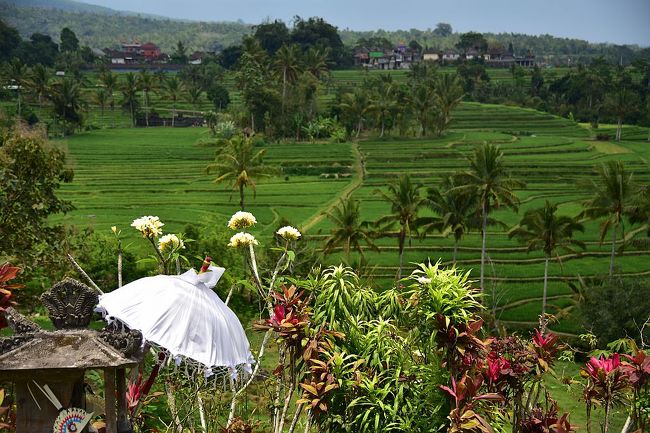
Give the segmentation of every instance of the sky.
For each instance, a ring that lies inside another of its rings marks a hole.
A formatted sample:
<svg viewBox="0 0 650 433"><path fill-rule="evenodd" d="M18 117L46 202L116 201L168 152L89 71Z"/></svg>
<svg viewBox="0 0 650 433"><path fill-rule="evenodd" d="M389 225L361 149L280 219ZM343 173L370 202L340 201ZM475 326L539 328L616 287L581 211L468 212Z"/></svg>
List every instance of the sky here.
<svg viewBox="0 0 650 433"><path fill-rule="evenodd" d="M436 22L450 23L456 32L476 31L483 32L508 32L532 34L550 34L554 36L584 39L589 41L650 46L650 0L399 0L395 1L383 0L81 0L87 3L92 3L116 9L161 15L176 18L209 21L232 21L241 20L247 23L258 23L268 19L281 19L289 24L293 16L298 15L302 17L319 16L342 29L361 30L375 30L381 28L388 30L416 28L420 29L435 28Z"/></svg>

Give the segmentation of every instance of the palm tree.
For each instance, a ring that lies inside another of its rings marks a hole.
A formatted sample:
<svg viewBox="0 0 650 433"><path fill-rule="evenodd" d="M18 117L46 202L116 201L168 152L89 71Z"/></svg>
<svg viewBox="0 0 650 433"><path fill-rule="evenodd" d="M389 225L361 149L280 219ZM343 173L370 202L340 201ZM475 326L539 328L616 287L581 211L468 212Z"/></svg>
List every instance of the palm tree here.
<svg viewBox="0 0 650 433"><path fill-rule="evenodd" d="M491 143L486 143L477 147L473 155L468 158L470 165L469 169L459 174L460 184L452 190L463 194L473 194L477 199L476 203L481 217L482 246L481 251L480 288L484 291L484 274L487 242L487 228L489 220L489 214L493 209L497 209L503 206L516 210L518 209L519 200L514 192L515 188L523 187L524 183L511 178L503 160L503 153L498 146Z"/></svg>
<svg viewBox="0 0 650 433"><path fill-rule="evenodd" d="M426 203L437 216L433 221L422 228L426 232L431 229L435 229L442 233L453 233L454 237L454 245L452 262L455 266L457 259L458 246L465 233L472 228L480 225L476 217L476 196L472 194L452 189L456 186L455 178L451 177L447 177L443 182L440 188L429 188Z"/></svg>
<svg viewBox="0 0 650 433"><path fill-rule="evenodd" d="M256 180L261 177L267 177L274 174L278 171L275 167L264 165L263 159L267 149L256 150L251 140L243 137L238 137L230 140L230 143L222 151L217 153L215 162L207 166L207 173L215 173L218 177L213 181L216 183L229 182L232 186L233 190L238 189L240 198L240 209L245 210L245 188L250 187L253 191L255 197L256 189Z"/></svg>
<svg viewBox="0 0 650 433"><path fill-rule="evenodd" d="M622 137L622 124L626 116L636 111L639 104L639 100L633 88L633 83L632 78L629 73L623 70L619 71L613 91L606 100L606 105L609 109L617 117L616 141L620 141Z"/></svg>
<svg viewBox="0 0 650 433"><path fill-rule="evenodd" d="M123 97L121 103L124 108L128 110L132 121L132 126L136 126L136 112L138 105L137 95L138 89L138 82L137 78L135 74L130 72L125 75L125 80L121 87Z"/></svg>
<svg viewBox="0 0 650 433"><path fill-rule="evenodd" d="M75 80L71 78L64 78L53 83L48 96L53 105L55 115L63 121L64 125L64 133L71 133L74 129L69 125L81 125L82 121L82 112L84 105L84 101L82 97L80 84Z"/></svg>
<svg viewBox="0 0 650 433"><path fill-rule="evenodd" d="M17 115L20 116L22 111L21 96L22 87L26 84L28 76L28 68L19 59L15 58L7 63L5 73L7 79L12 85L16 86L17 104Z"/></svg>
<svg viewBox="0 0 650 433"><path fill-rule="evenodd" d="M99 89L93 96L94 100L100 108L101 112L101 118L102 128L104 125L104 114L105 108L108 102L108 92L104 89Z"/></svg>
<svg viewBox="0 0 650 433"><path fill-rule="evenodd" d="M329 71L327 59L328 59L330 50L329 47L322 49L314 47L310 47L304 54L304 69L318 79L326 75Z"/></svg>
<svg viewBox="0 0 650 433"><path fill-rule="evenodd" d="M203 91L199 86L194 85L190 85L187 89L186 97L188 102L189 102L194 110L196 110L200 101Z"/></svg>
<svg viewBox="0 0 650 433"><path fill-rule="evenodd" d="M180 81L177 76L173 75L164 80L164 90L166 99L171 100L172 102L172 127L174 127L175 120L176 114L176 105L180 96L182 92L182 86Z"/></svg>
<svg viewBox="0 0 650 433"><path fill-rule="evenodd" d="M584 232L584 226L571 217L556 215L557 206L546 201L544 207L526 211L519 224L508 233L510 238L515 237L527 244L527 252L543 250L545 261L542 306L542 317L546 313L548 278L548 266L550 258L554 255L559 257L558 253L560 249L575 253L574 246L584 248L584 243L573 238L575 231Z"/></svg>
<svg viewBox="0 0 650 433"><path fill-rule="evenodd" d="M288 45L284 44L276 53L273 62L273 67L276 72L282 79L282 98L283 110L286 103L287 82L294 82L297 78L301 68L300 65L300 48L297 44Z"/></svg>
<svg viewBox="0 0 650 433"><path fill-rule="evenodd" d="M326 238L323 250L323 254L329 254L339 247L342 247L346 257L346 262L350 263L350 252L353 250L358 252L362 259L365 257L362 245L364 243L373 250L378 251L377 247L373 241L374 233L371 229L371 223L360 220L360 212L359 201L348 197L345 199L340 199L339 204L331 211L326 214L333 223L335 227L331 229L330 235Z"/></svg>
<svg viewBox="0 0 650 433"><path fill-rule="evenodd" d="M420 194L421 184L416 184L412 182L410 175L406 174L400 176L396 182L388 185L388 192L377 190L374 192L391 204L391 214L386 215L376 221L376 225L383 226L382 231L386 231L396 223L401 227L398 236L399 264L397 279L399 281L401 277L403 265L403 254L407 237L410 243L412 232L417 232L418 226L420 222L418 215L419 211L425 203L425 198Z"/></svg>
<svg viewBox="0 0 650 433"><path fill-rule="evenodd" d="M623 161L609 161L594 168L599 178L591 181L591 189L594 193L593 197L585 203L585 208L581 215L592 219L606 217L600 226L600 242L602 243L608 231L612 231L612 240L609 273L609 278L613 276L616 248L617 228L623 225L623 218L633 212L633 205L632 200L635 190L631 173L625 171Z"/></svg>
<svg viewBox="0 0 650 433"><path fill-rule="evenodd" d="M112 126L114 127L115 118L113 113L115 105L115 101L114 94L118 83L117 76L113 74L109 69L100 75L100 80L104 89L106 92L111 112Z"/></svg>
<svg viewBox="0 0 650 433"><path fill-rule="evenodd" d="M431 111L435 104L434 96L432 87L425 83L422 84L418 84L412 87L408 98L410 107L414 115L420 126L420 136L425 136L427 127L430 122Z"/></svg>
<svg viewBox="0 0 650 433"><path fill-rule="evenodd" d="M139 86L143 93L143 103L144 107L146 127L150 126L149 125L149 115L150 97L150 93L155 91L157 87L157 77L149 73L144 68L140 73L138 78Z"/></svg>
<svg viewBox="0 0 650 433"><path fill-rule="evenodd" d="M31 70L27 84L36 95L38 100L39 106L39 111L43 110L42 109L42 102L43 98L47 93L49 89L51 75L51 71L47 68L40 64L36 64Z"/></svg>
<svg viewBox="0 0 650 433"><path fill-rule="evenodd" d="M386 120L392 117L397 106L394 89L394 84L390 75L384 75L378 82L370 102L370 109L375 115L380 126L380 137L383 137L385 129Z"/></svg>
<svg viewBox="0 0 650 433"><path fill-rule="evenodd" d="M370 106L367 94L362 90L358 90L353 93L347 93L343 95L341 103L339 105L343 116L353 123L356 130L356 137L359 137L363 124L370 109Z"/></svg>
<svg viewBox="0 0 650 433"><path fill-rule="evenodd" d="M441 136L448 127L452 119L451 113L458 105L462 100L464 95L464 91L457 75L447 74L442 74L436 78L434 90L434 98L436 107L435 124L437 136Z"/></svg>

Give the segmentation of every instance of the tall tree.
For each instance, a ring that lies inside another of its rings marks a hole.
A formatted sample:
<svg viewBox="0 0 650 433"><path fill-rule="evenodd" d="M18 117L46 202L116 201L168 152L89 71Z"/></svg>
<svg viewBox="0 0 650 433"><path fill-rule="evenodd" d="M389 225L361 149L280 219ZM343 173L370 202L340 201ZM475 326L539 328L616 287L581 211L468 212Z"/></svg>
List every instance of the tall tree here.
<svg viewBox="0 0 650 433"><path fill-rule="evenodd" d="M370 108L370 106L367 93L361 89L357 89L354 93L347 93L343 95L341 103L339 105L343 118L347 120L354 130L356 130L356 137L359 137L364 123L368 115Z"/></svg>
<svg viewBox="0 0 650 433"><path fill-rule="evenodd" d="M454 189L457 185L454 177L448 177L444 179L440 188L433 187L428 189L427 199L426 203L437 216L429 220L423 228L425 233L432 229L437 230L442 233L453 233L454 239L454 246L452 258L452 262L455 266L457 259L458 246L464 235L472 228L479 226L481 225L476 216L476 202L477 198L473 193Z"/></svg>
<svg viewBox="0 0 650 433"><path fill-rule="evenodd" d="M339 204L331 211L326 214L333 223L333 227L330 231L330 235L326 238L323 249L323 254L330 254L337 248L342 247L348 264L350 263L350 253L354 251L358 252L363 260L365 258L363 244L372 249L378 251L377 247L373 241L375 234L371 227L371 223L366 221L361 220L359 201L348 197L344 199L340 199Z"/></svg>
<svg viewBox="0 0 650 433"><path fill-rule="evenodd" d="M61 41L59 49L60 47L61 52L77 52L79 49L79 43L78 39L76 35L72 30L65 26L61 31L60 36Z"/></svg>
<svg viewBox="0 0 650 433"><path fill-rule="evenodd" d="M7 80L10 84L10 86L14 86L16 91L17 111L17 115L20 116L22 111L22 91L28 79L28 67L15 57L5 66L4 74Z"/></svg>
<svg viewBox="0 0 650 433"><path fill-rule="evenodd" d="M74 132L75 126L80 126L83 120L82 113L85 103L79 82L69 77L64 78L56 81L52 84L50 92L48 96L53 105L55 115L64 124L65 134Z"/></svg>
<svg viewBox="0 0 650 433"><path fill-rule="evenodd" d="M559 259L559 250L564 250L575 252L574 247L584 248L584 243L573 238L575 232L584 232L584 226L571 217L557 215L557 206L546 201L544 207L526 211L519 224L508 233L510 238L515 237L527 245L527 251L542 251L544 255L544 275L542 305L542 317L546 314L548 278L548 267L551 257L555 255ZM545 324L546 320L541 322Z"/></svg>
<svg viewBox="0 0 650 433"><path fill-rule="evenodd" d="M252 141L242 136L231 139L228 145L218 152L214 163L208 165L207 172L216 174L215 183L230 183L233 190L238 190L240 199L239 203L241 211L245 209L245 188L251 187L255 196L257 180L262 177L268 177L278 172L276 168L264 164L264 157L266 149L256 149Z"/></svg>
<svg viewBox="0 0 650 433"><path fill-rule="evenodd" d="M113 113L115 105L114 93L117 87L118 83L117 76L109 70L102 72L99 78L104 90L106 91L108 105L110 105L112 126L115 127L114 122L115 118Z"/></svg>
<svg viewBox="0 0 650 433"><path fill-rule="evenodd" d="M300 59L300 47L295 44L290 45L283 45L276 53L273 62L273 66L276 73L282 80L282 98L283 110L286 104L287 85L296 81L297 77L301 70Z"/></svg>
<svg viewBox="0 0 650 433"><path fill-rule="evenodd" d="M310 73L319 80L321 78L329 72L328 64L329 50L328 48L323 49L316 47L310 47L304 54L303 58L304 68L305 71Z"/></svg>
<svg viewBox="0 0 650 433"><path fill-rule="evenodd" d="M109 101L108 92L104 89L100 89L94 93L93 98L94 102L100 107L101 119L101 123L103 128L105 121L105 109Z"/></svg>
<svg viewBox="0 0 650 433"><path fill-rule="evenodd" d="M428 126L431 124L433 111L435 104L435 99L432 86L427 83L419 83L412 87L409 96L409 102L410 108L419 126L419 136L426 136Z"/></svg>
<svg viewBox="0 0 650 433"><path fill-rule="evenodd" d="M425 199L420 193L422 185L413 182L408 174L400 176L396 182L388 185L388 191L376 190L375 193L379 195L391 205L391 213L384 216L377 220L376 224L381 227L383 231L390 229L397 223L400 226L398 236L399 266L398 270L397 281L401 280L403 264L403 256L406 240L408 239L410 244L412 232L417 232L420 223L419 212L425 203Z"/></svg>
<svg viewBox="0 0 650 433"><path fill-rule="evenodd" d="M474 154L469 157L469 169L459 174L460 185L452 190L460 193L474 194L477 199L478 210L481 216L481 229L482 241L481 252L480 285L481 290L485 290L484 279L487 248L487 231L490 212L503 206L517 210L520 201L513 190L524 186L523 182L516 180L511 177L503 158L503 153L499 147L491 143L487 143L476 147Z"/></svg>
<svg viewBox="0 0 650 433"><path fill-rule="evenodd" d="M187 64L189 57L188 59L187 49L181 40L178 40L174 51L170 57L170 61L175 64Z"/></svg>
<svg viewBox="0 0 650 433"><path fill-rule="evenodd" d="M380 137L383 137L385 131L386 121L393 118L397 106L397 102L395 96L395 84L390 75L385 75L375 82L370 101L370 111L374 113L377 121L380 126Z"/></svg>
<svg viewBox="0 0 650 433"><path fill-rule="evenodd" d="M289 30L284 22L280 20L275 20L272 22L266 22L255 26L255 31L254 36L258 41L261 47L265 49L270 55L274 55L283 45L289 43L290 37Z"/></svg>
<svg viewBox="0 0 650 433"><path fill-rule="evenodd" d="M28 86L37 97L39 105L39 110L42 110L42 102L48 91L52 74L50 70L41 64L38 64L31 68L31 69L27 83Z"/></svg>
<svg viewBox="0 0 650 433"><path fill-rule="evenodd" d="M144 68L139 74L138 79L138 85L140 89L143 93L143 102L146 126L149 127L149 118L150 96L151 92L155 92L158 86L157 77L151 74Z"/></svg>
<svg viewBox="0 0 650 433"><path fill-rule="evenodd" d="M130 72L124 75L124 81L121 86L122 98L121 104L128 111L131 118L132 126L136 126L136 116L138 105L138 100L137 95L139 87L138 79L134 73Z"/></svg>
<svg viewBox="0 0 650 433"><path fill-rule="evenodd" d="M605 101L605 106L616 116L617 122L616 135L615 140L620 141L622 137L622 130L623 122L628 115L635 112L640 102L635 91L631 75L625 70L621 68L618 72L612 90Z"/></svg>
<svg viewBox="0 0 650 433"><path fill-rule="evenodd" d="M173 75L166 78L163 84L163 89L166 99L172 101L172 128L175 124L176 112L176 105L178 101L181 96L182 90L182 86L181 82L177 76Z"/></svg>
<svg viewBox="0 0 650 433"><path fill-rule="evenodd" d="M203 93L202 89L198 86L192 85L187 87L186 88L186 98L194 110L197 110L199 104Z"/></svg>
<svg viewBox="0 0 650 433"><path fill-rule="evenodd" d="M433 32L434 36L445 37L449 36L452 34L453 30L451 24L441 22L436 25L436 27Z"/></svg>
<svg viewBox="0 0 650 433"><path fill-rule="evenodd" d="M463 98L464 92L459 79L457 75L447 74L442 74L436 77L433 97L435 102L436 108L434 116L435 120L435 125L436 135L440 136L446 131L450 124L452 119L452 111L459 105Z"/></svg>
<svg viewBox="0 0 650 433"><path fill-rule="evenodd" d="M593 197L584 203L585 208L581 215L593 219L606 217L600 226L600 241L603 242L608 231L612 232L611 245L611 251L609 273L610 279L613 275L616 251L617 231L619 227L623 228L624 218L633 211L632 199L635 192L632 173L626 171L622 161L609 161L595 167L597 179L591 181L589 190L593 193Z"/></svg>

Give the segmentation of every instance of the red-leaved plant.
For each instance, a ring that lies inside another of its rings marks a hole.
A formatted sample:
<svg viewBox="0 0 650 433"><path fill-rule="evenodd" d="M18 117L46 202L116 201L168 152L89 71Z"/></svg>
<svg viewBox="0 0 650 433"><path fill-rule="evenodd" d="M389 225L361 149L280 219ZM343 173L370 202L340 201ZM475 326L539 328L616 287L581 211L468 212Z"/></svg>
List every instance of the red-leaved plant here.
<svg viewBox="0 0 650 433"><path fill-rule="evenodd" d="M476 412L475 405L480 401L503 401L504 397L497 393L488 393L478 394L485 378L479 373L471 377L466 374L457 382L452 375L451 382L451 387L445 386L440 386L441 389L449 394L453 400L453 408L448 416L450 423L449 433L473 432L478 433L492 433L493 430L488 421Z"/></svg>
<svg viewBox="0 0 650 433"><path fill-rule="evenodd" d="M626 396L625 394L629 387L629 383L628 378L621 366L620 356L617 352L609 357L602 357L598 358L592 357L581 371L581 375L587 379L584 390L584 396L587 406L587 431L591 432L590 420L591 414L591 410L594 404L598 404L603 406L605 414L605 418L603 428L603 433L608 433L609 429L609 421L611 410L614 406L623 404Z"/></svg>
<svg viewBox="0 0 650 433"><path fill-rule="evenodd" d="M0 266L0 329L4 328L8 326L4 312L8 308L16 305L14 301L12 301L13 294L13 290L24 287L22 284L10 284L9 281L15 279L20 269L19 267L15 267L8 263L6 263Z"/></svg>

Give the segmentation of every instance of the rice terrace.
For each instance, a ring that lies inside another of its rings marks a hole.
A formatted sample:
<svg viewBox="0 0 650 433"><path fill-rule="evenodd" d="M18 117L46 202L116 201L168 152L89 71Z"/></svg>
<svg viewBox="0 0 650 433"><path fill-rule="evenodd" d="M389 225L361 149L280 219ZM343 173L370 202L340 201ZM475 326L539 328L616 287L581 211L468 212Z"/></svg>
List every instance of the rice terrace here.
<svg viewBox="0 0 650 433"><path fill-rule="evenodd" d="M470 3L487 18L480 22L444 1L435 11L419 0L405 2L458 25L393 16L365 0L365 8L378 8L375 21L351 8L346 16L289 0L270 11L262 1L252 10L189 0L185 10L143 0L135 12L122 11L122 1L0 0L0 432L339 433L403 432L414 433L650 433L650 38L640 18L650 10L641 0L626 0L621 4L628 26L610 20L604 10L583 10L572 0L563 6L574 24L545 19L547 11ZM579 24L588 16L601 33Z"/></svg>

